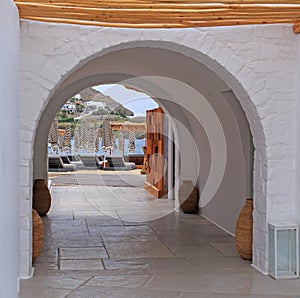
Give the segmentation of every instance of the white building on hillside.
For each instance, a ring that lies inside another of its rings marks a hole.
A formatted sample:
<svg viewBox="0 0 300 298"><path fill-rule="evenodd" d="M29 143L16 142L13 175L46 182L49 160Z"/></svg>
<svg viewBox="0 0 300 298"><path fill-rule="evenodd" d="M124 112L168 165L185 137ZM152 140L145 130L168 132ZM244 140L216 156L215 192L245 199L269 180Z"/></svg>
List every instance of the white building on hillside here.
<svg viewBox="0 0 300 298"><path fill-rule="evenodd" d="M76 108L75 104L68 102L62 106L61 110L64 111L69 112L67 113L72 114L76 113Z"/></svg>
<svg viewBox="0 0 300 298"><path fill-rule="evenodd" d="M90 101L86 101L88 102L85 102L87 108L98 109L104 109L106 108L106 104L102 102Z"/></svg>

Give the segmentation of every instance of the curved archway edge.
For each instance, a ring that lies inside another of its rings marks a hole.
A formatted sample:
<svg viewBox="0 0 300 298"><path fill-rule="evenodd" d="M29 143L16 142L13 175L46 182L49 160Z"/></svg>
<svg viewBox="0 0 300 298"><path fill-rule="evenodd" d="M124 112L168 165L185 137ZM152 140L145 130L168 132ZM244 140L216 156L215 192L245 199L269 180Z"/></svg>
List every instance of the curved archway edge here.
<svg viewBox="0 0 300 298"><path fill-rule="evenodd" d="M283 73L274 69L271 64L275 62L293 75L297 70L290 67L292 58L296 60L295 38L289 25L262 26L247 26L238 28L150 30L138 30L103 28L47 24L23 21L21 25L21 45L20 132L20 147L22 148L20 160L21 186L21 245L20 249L21 261L21 277L28 277L31 273L31 229L30 225L31 215L31 194L33 174L32 158L34 153L34 142L40 119L45 109L61 85L74 71L79 69L88 62L109 52L139 46L160 48L181 53L198 61L210 69L224 81L234 92L244 109L250 125L255 147L254 176L254 198L255 202L253 252L253 265L262 272L267 272L267 222L273 218L284 220L294 218L293 207L294 167L294 147L293 134L294 120L291 112L295 97L295 79L286 80ZM282 163L276 154L278 148L288 148L289 154ZM288 57L282 54L283 50L289 53Z"/></svg>

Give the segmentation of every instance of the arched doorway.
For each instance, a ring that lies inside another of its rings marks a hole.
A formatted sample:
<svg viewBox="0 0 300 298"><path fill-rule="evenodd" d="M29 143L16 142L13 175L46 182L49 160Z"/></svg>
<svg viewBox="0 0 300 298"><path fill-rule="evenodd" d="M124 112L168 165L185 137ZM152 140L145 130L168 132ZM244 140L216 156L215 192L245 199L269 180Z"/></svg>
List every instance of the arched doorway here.
<svg viewBox="0 0 300 298"><path fill-rule="evenodd" d="M233 92L240 101L250 124L255 146L254 179L254 198L258 205L254 214L254 266L265 272L267 267L266 254L267 239L266 234L266 195L264 189L267 175L265 138L262 125L259 120L259 109L249 97L253 84L259 84L258 78L252 77L251 87L247 82L246 77L250 75L251 71L247 66L242 58L234 55L234 51L227 48L224 40L216 33L214 40L218 40L222 47L229 50L226 57L219 54L224 51L219 48L218 55L212 52L207 54L203 43L199 42L199 46L195 46L194 41L197 37L204 42L206 38L205 33L195 30L187 30L184 40L180 35L175 34L163 41L157 41L157 39L164 40L163 31L148 37L126 34L126 38L114 34L113 41L103 38L100 48L96 46L89 46L89 50L78 49L79 44L72 43L73 52L63 52L67 49L71 50L69 45L58 47L56 57L54 49L52 62L47 62L42 73L49 73L53 70L45 87L36 89L36 95L44 99L38 103L37 110L28 113L32 122L28 139L31 143L35 135L38 141L39 135L34 129L39 127L39 122L43 117L47 118L46 114L56 111L53 107L69 93L75 92L74 85L78 88L82 88L94 82L118 82L128 78L128 73L132 77L143 75L158 75L154 63L146 65L142 63L135 63L133 68L125 74L115 71L112 67L117 64L115 60L107 60L106 64L101 59L105 54L110 55L121 49L126 53L125 48L131 48L145 52L145 47L149 50L156 48L167 55L171 53L189 59L193 63L197 63L200 69L205 70L205 80L200 80L198 75L191 75L192 81L188 82L192 87L201 90L204 97L211 97L211 91L215 88L208 82L213 82L216 77L220 83L218 91ZM159 65L164 69L159 76L173 77L167 73L166 69L172 70L174 76L176 65L179 70L177 80L182 81L190 74L188 68L180 66L181 59L175 59L176 63L167 63L166 60ZM23 168L28 174L29 186L22 187L30 196L30 187L32 180L31 163ZM22 158L29 161L34 151L29 150ZM118 65L120 70L129 61L123 59ZM26 259L22 270L27 271ZM28 231L21 231L26 235L30 238ZM60 53L65 58L59 61ZM99 36L95 35L95 40L99 41ZM237 65L234 69L232 59ZM142 74L139 68L143 69Z"/></svg>
<svg viewBox="0 0 300 298"><path fill-rule="evenodd" d="M209 78L211 84L209 88L204 88L208 81L203 79L206 72L208 71L206 67L193 66L193 60L168 51L152 48L148 49L141 47L133 49L119 50L92 61L84 68L87 72L98 63L96 69L103 69L103 64L112 65L110 80L118 78L118 71L132 78L119 81L110 81L144 90L159 101L174 120L182 124L177 130L181 130L179 138L182 170L177 181L191 180L201 188L201 195L202 213L231 233L234 233L234 228L237 215L246 197L252 197L252 177L252 170L250 153L251 137L247 121L241 122L246 118L235 97L226 84L213 74ZM46 144L44 127L46 122L48 130L47 114L53 110L47 106L41 119L36 140L34 162L34 178L43 178L41 171L45 170L45 165L41 164L41 144ZM173 69L163 68L163 76L158 76L162 70L154 68L150 70L148 65L143 65L143 61L147 61L147 57L151 57L157 61L159 66L163 61L171 66L171 61L177 61L181 70L185 65L192 74L185 74L180 78L180 74L172 76ZM74 72L75 81L68 87L72 95L77 92L80 85ZM56 99L63 95L66 100L65 88L61 88L61 92L55 100L50 100L49 105L62 104ZM98 81L88 81L89 75L83 79L88 85L100 82L98 74L93 78ZM187 146L192 138L201 154ZM121 61L128 61L126 65L119 69ZM199 79L194 79L194 77L202 78L200 86L196 85ZM230 212L224 211L226 206L231 205ZM200 169L196 156L200 154ZM129 70L132 66L139 68L133 71ZM107 75L104 73L100 76L105 80ZM136 76L145 73L152 76ZM187 132L191 134L191 138L187 137ZM207 95L211 91L213 87L213 94ZM197 86L197 92L192 86ZM181 82L185 79L188 84Z"/></svg>

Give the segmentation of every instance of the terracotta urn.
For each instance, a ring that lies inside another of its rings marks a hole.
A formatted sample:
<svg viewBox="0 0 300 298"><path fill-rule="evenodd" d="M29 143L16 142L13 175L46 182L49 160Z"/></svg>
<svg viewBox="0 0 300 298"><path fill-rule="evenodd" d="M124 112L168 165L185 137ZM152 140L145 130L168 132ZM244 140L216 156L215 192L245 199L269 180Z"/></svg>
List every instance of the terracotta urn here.
<svg viewBox="0 0 300 298"><path fill-rule="evenodd" d="M197 188L193 183L192 181L188 180L185 181L184 180L179 190L179 201L181 210L185 213L197 213L198 209L199 197L198 189Z"/></svg>
<svg viewBox="0 0 300 298"><path fill-rule="evenodd" d="M252 250L253 228L253 199L249 198L247 198L245 204L241 210L236 223L235 230L235 240L237 249L239 253L242 258L248 260L252 260Z"/></svg>
<svg viewBox="0 0 300 298"><path fill-rule="evenodd" d="M42 251L44 242L44 228L42 220L36 210L32 209L32 262L34 262L38 256L39 256Z"/></svg>
<svg viewBox="0 0 300 298"><path fill-rule="evenodd" d="M35 209L38 213L38 214L42 216L47 214L50 208L51 204L51 195L49 191L48 187L44 179L37 179L34 181L33 190L33 209Z"/></svg>

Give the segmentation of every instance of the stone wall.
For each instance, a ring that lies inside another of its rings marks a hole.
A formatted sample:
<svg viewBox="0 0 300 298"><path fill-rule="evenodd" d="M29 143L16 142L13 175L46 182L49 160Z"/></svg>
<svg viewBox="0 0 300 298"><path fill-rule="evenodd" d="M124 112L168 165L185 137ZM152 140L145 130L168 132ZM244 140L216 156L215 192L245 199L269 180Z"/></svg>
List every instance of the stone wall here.
<svg viewBox="0 0 300 298"><path fill-rule="evenodd" d="M20 145L22 149L20 171L21 185L21 219L22 223L21 238L21 276L30 275L31 265L30 221L31 217L31 194L33 175L32 164L34 139L41 115L57 89L72 73L96 57L117 49L123 49L138 46L151 46L181 53L202 63L215 72L233 91L239 100L249 121L255 148L254 173L254 200L255 204L254 219L253 266L263 272L267 272L267 250L268 246L266 224L269 220L294 220L295 153L294 138L295 116L294 118L296 75L296 37L290 25L229 27L225 28L194 29L138 30L86 27L66 25L54 25L23 21L21 25L21 62Z"/></svg>

